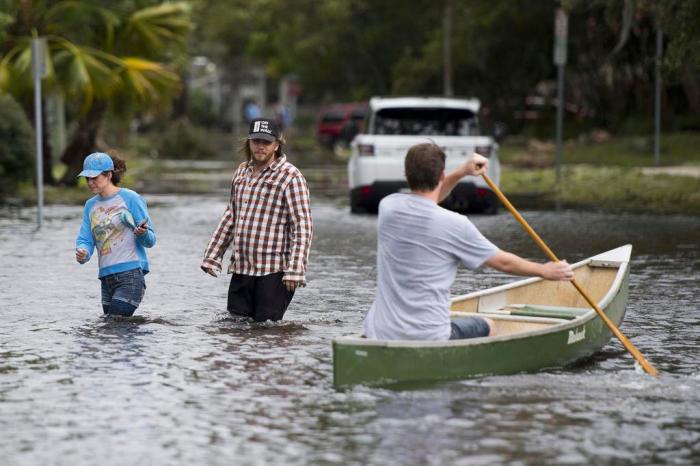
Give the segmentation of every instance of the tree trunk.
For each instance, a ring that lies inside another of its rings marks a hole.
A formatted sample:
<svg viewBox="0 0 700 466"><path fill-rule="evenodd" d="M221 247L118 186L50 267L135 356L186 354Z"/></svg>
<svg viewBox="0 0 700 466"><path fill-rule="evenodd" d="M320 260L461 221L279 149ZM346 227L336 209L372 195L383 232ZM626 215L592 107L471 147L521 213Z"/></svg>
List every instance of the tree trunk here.
<svg viewBox="0 0 700 466"><path fill-rule="evenodd" d="M56 184L53 174L53 165L52 148L50 142L50 129L47 124L47 117L45 109L46 109L45 105L42 102L42 128L43 126L42 138L43 180L45 184L54 185Z"/></svg>
<svg viewBox="0 0 700 466"><path fill-rule="evenodd" d="M170 117L170 121L176 121L182 118L187 116L188 111L189 93L189 89L188 82L189 74L186 70L182 75L182 79L184 84L180 93L174 98L172 110Z"/></svg>
<svg viewBox="0 0 700 466"><path fill-rule="evenodd" d="M682 85L690 108L695 114L700 116L700 85L694 73L691 65L687 62L682 65L680 72Z"/></svg>
<svg viewBox="0 0 700 466"><path fill-rule="evenodd" d="M95 102L88 112L80 118L78 125L75 131L72 135L70 141L63 154L61 160L66 166L66 170L60 182L62 185L72 186L77 183L77 176L82 170L83 161L86 156L97 150L97 140L101 126L102 121L107 109L106 103L102 102Z"/></svg>

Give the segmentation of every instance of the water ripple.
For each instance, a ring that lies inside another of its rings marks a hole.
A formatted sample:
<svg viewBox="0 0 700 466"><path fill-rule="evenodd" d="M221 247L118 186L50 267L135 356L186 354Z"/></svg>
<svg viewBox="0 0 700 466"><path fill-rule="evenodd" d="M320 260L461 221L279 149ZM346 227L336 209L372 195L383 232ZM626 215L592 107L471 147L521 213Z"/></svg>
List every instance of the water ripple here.
<svg viewBox="0 0 700 466"><path fill-rule="evenodd" d="M225 198L160 196L149 198L159 240L150 254L152 265L146 297L136 318L107 318L101 315L95 263L80 267L73 260L72 246L81 215L80 207L48 206L45 228L35 232L31 209L0 221L0 310L4 322L0 329L0 446L4 464L304 464L514 464L692 464L700 455L700 301L697 296L700 267L700 218L566 212L522 212L558 255L574 261L629 242L634 245L627 316L621 329L662 373L657 380L640 373L624 347L614 340L593 357L566 368L541 373L479 379L398 389L358 387L336 390L332 387L331 339L358 331L375 292L376 216L352 216L332 203L314 204L315 235L307 287L298 292L283 322L260 324L230 317L225 310L227 278L213 279L197 268L204 248L226 203ZM473 221L495 244L529 258L541 260L541 254L509 215L474 217ZM458 294L505 283L511 279L489 269L472 272L460 271L452 291Z"/></svg>

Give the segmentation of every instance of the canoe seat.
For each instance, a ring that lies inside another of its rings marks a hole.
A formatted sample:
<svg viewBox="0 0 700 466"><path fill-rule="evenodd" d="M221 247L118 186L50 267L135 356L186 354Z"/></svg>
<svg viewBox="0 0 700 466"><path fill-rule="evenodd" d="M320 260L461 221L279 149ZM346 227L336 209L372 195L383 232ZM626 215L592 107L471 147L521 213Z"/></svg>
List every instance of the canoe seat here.
<svg viewBox="0 0 700 466"><path fill-rule="evenodd" d="M504 309L511 315L519 316L540 317L556 318L561 319L572 320L585 314L591 310L590 308L551 306L536 304L509 304Z"/></svg>

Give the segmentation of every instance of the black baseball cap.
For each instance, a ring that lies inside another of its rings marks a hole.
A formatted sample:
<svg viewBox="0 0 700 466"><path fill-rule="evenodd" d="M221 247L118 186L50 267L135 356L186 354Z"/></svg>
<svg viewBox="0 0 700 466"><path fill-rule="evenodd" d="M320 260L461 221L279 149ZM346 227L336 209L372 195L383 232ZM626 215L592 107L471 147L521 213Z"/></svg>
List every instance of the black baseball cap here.
<svg viewBox="0 0 700 466"><path fill-rule="evenodd" d="M248 139L261 139L273 142L277 140L279 137L280 132L277 124L273 120L264 118L255 118L250 124Z"/></svg>

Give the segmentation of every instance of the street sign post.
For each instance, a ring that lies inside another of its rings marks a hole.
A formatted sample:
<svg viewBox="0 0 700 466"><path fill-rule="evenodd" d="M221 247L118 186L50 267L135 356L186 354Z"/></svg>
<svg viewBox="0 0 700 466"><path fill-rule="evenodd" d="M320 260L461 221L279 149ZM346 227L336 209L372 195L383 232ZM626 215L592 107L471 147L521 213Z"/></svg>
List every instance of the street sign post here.
<svg viewBox="0 0 700 466"><path fill-rule="evenodd" d="M565 65L567 61L567 47L568 25L568 16L565 10L561 7L556 10L555 15L554 38L554 64L561 66Z"/></svg>
<svg viewBox="0 0 700 466"><path fill-rule="evenodd" d="M46 38L34 37L32 41L32 48L34 87L35 131L36 153L37 205L37 228L40 229L43 222L43 204L44 200L43 189L43 138L42 115L42 95L41 82L42 78L46 76L47 71L46 62Z"/></svg>

